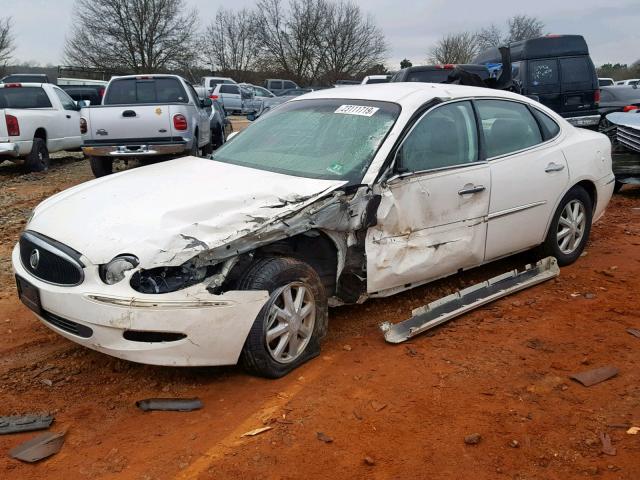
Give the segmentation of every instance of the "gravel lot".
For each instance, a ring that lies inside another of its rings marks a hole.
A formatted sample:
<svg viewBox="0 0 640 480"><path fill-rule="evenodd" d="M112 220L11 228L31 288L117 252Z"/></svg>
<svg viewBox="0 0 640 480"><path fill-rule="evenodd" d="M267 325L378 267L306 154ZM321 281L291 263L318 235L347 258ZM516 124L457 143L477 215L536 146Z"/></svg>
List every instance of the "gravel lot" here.
<svg viewBox="0 0 640 480"><path fill-rule="evenodd" d="M34 205L54 193L92 178L88 163L78 155L65 154L54 161L48 173L24 174L19 165L0 164L0 393L3 414L50 411L57 415L52 431L69 430L61 453L36 465L26 465L0 453L0 478L119 478L132 479L332 478L561 479L573 478L638 479L640 474L640 435L629 435L623 426L640 425L640 339L625 332L628 327L640 328L640 189L625 189L614 198L603 221L594 226L585 257L563 270L559 278L477 310L405 345L385 345L377 324L407 318L411 309L452 291L531 260L531 255L522 255L390 298L330 311L330 331L321 356L285 378L273 381L246 376L239 368L163 368L127 363L77 346L43 327L17 299L8 256ZM200 397L205 408L191 413L162 412L142 413L133 403L145 397ZM620 371L618 377L588 388L569 380L570 373L614 364ZM0 452L5 452L34 434L0 436ZM610 434L617 455L602 454L599 434ZM255 437L240 437L246 431L265 426L273 428ZM481 438L476 445L465 444L464 437L478 432Z"/></svg>

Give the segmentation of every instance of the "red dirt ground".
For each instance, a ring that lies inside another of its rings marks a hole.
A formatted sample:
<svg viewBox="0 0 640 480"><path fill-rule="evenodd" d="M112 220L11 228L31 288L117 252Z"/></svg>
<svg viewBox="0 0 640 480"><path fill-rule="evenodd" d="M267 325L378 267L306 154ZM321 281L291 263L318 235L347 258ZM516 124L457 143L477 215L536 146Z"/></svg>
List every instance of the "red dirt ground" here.
<svg viewBox="0 0 640 480"><path fill-rule="evenodd" d="M568 479L588 477L631 480L640 478L640 435L628 435L622 426L640 425L640 339L625 332L628 327L640 328L640 189L626 189L613 200L604 219L594 227L586 255L572 266L563 269L559 278L477 310L405 345L386 345L378 328L380 322L407 319L413 307L528 261L523 255L390 298L330 311L330 331L321 356L278 381L251 378L236 367L175 369L145 366L117 360L75 345L47 329L17 300L8 256L33 206L55 192L92 177L86 162L71 157L58 160L47 174L22 174L18 166L0 166L0 414L52 411L57 416L51 431L67 430L66 443L58 454L33 466L11 459L6 452L35 434L0 435L0 478L174 479L295 479L299 478L446 479ZM188 413L166 412L143 413L134 406L135 400L160 396L201 397L204 409ZM570 373L614 364L620 371L618 377L588 388L569 380ZM599 433L608 433L618 453L614 456L601 454ZM254 437L240 437L243 433L266 425L274 428ZM482 436L478 445L465 445L464 437L475 432ZM320 431L333 440L327 444L317 438Z"/></svg>

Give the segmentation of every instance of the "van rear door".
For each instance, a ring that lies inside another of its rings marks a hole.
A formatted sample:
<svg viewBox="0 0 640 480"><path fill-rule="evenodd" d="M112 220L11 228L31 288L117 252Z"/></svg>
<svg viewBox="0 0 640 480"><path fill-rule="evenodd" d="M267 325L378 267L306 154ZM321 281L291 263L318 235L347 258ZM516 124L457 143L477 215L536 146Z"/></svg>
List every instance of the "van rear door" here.
<svg viewBox="0 0 640 480"><path fill-rule="evenodd" d="M529 60L528 63L527 89L523 93L530 95L537 95L541 103L556 112L561 114L562 108L562 104L559 67L558 58L548 58L544 59Z"/></svg>
<svg viewBox="0 0 640 480"><path fill-rule="evenodd" d="M560 68L561 94L562 109L559 113L564 113L574 116L578 116L592 114L597 109L596 100L596 91L598 88L596 72L591 59L587 56L578 56L574 57L565 57L559 59Z"/></svg>

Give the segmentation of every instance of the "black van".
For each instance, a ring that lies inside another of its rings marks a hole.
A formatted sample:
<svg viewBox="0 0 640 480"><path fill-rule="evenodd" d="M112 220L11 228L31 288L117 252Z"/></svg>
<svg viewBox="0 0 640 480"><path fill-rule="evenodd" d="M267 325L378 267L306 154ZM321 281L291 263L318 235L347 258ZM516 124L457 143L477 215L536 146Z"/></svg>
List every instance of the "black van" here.
<svg viewBox="0 0 640 480"><path fill-rule="evenodd" d="M586 127L595 127L599 124L598 104L600 100L599 85L596 70L590 57L587 44L581 35L549 35L542 37L513 43L508 46L512 68L512 77L519 93L538 98L541 103L558 113L575 126ZM502 63L502 57L497 47L481 52L473 62L486 65Z"/></svg>
<svg viewBox="0 0 640 480"><path fill-rule="evenodd" d="M451 74L456 70L460 69L478 76L483 81L488 79L490 75L489 71L486 66L482 65L464 64L447 64L443 65L433 65L415 66L402 69L393 75L389 82L416 82L439 83L447 83Z"/></svg>

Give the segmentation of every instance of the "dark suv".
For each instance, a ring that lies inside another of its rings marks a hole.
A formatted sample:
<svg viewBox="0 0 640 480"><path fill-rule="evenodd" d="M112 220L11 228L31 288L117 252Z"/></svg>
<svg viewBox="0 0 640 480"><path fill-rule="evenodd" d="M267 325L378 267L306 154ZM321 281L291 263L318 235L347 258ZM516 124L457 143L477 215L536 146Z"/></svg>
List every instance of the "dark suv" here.
<svg viewBox="0 0 640 480"><path fill-rule="evenodd" d="M431 65L408 67L397 72L390 80L390 82L416 82L439 83L447 83L454 79L450 78L454 71L462 70L470 74L477 75L482 81L486 81L490 76L489 70L485 65L465 64L446 64L444 65Z"/></svg>
<svg viewBox="0 0 640 480"><path fill-rule="evenodd" d="M507 46L510 54L512 77L518 93L537 98L543 104L558 113L575 126L586 127L596 127L599 122L598 105L600 98L599 84L595 68L589 54L588 47L583 37L579 35L549 35L542 37L513 43ZM479 54L473 62L486 65L502 63L502 57L498 48L492 48Z"/></svg>

